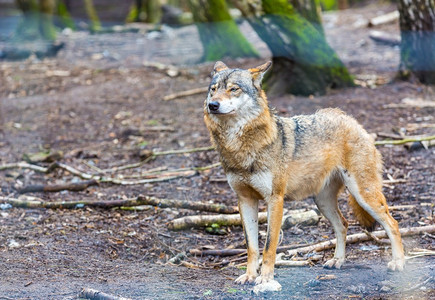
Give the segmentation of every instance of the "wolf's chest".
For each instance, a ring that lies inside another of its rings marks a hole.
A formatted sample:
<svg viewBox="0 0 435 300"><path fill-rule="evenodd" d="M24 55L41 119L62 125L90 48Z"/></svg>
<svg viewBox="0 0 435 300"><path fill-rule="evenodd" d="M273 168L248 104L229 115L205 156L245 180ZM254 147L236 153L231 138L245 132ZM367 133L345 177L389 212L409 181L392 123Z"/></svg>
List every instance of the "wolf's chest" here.
<svg viewBox="0 0 435 300"><path fill-rule="evenodd" d="M227 178L228 182L233 190L238 194L242 189L251 188L253 189L265 199L267 200L272 194L273 188L273 174L269 171L261 171L250 174L238 174L230 172L227 173Z"/></svg>

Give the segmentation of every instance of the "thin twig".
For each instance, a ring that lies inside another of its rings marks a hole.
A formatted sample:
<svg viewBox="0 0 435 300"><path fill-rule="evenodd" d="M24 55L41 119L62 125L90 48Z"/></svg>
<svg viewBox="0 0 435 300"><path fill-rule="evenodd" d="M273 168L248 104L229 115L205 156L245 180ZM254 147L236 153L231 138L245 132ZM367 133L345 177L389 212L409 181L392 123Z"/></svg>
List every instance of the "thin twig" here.
<svg viewBox="0 0 435 300"><path fill-rule="evenodd" d="M26 163L28 162L20 162L16 163L9 163L2 165L0 165L0 170L15 169L20 168L25 169L29 169L37 172L46 173L48 172L48 169L44 167L41 167L37 165Z"/></svg>
<svg viewBox="0 0 435 300"><path fill-rule="evenodd" d="M216 149L212 146L207 146L209 147L203 147L187 149L170 150L158 152L157 150L156 152L152 151L149 157L140 162L126 165L122 166L113 167L108 169L103 169L102 172L107 173L113 173L124 170L129 169L136 168L140 167L158 156L177 154L182 154L198 152L209 151Z"/></svg>
<svg viewBox="0 0 435 300"><path fill-rule="evenodd" d="M50 185L29 185L17 191L21 194L35 192L57 192L66 190L71 191L82 191L88 188L89 186L98 185L98 183L96 180L92 179L87 181L66 183Z"/></svg>
<svg viewBox="0 0 435 300"><path fill-rule="evenodd" d="M163 97L163 101L168 101L183 97L190 96L198 94L207 92L208 91L208 87L200 87L202 88L197 88L180 92L171 94Z"/></svg>
<svg viewBox="0 0 435 300"><path fill-rule="evenodd" d="M308 253L314 251L318 252L333 248L336 244L336 239L332 239L324 242L319 243L304 247L294 249L289 251L287 255L296 255L299 253ZM399 229L402 236L417 235L426 232L435 232L435 225L431 225L427 226L406 228ZM347 244L351 243L355 243L363 241L367 241L371 239L371 237L364 233L360 233L356 234L350 235L346 237L346 242ZM387 237L385 230L377 231L371 233L378 238L383 238Z"/></svg>
<svg viewBox="0 0 435 300"><path fill-rule="evenodd" d="M391 140L375 141L375 144L376 146L381 145L400 145L412 142L418 142L434 140L435 138L435 136L427 136L425 137L406 138L405 139L399 140Z"/></svg>

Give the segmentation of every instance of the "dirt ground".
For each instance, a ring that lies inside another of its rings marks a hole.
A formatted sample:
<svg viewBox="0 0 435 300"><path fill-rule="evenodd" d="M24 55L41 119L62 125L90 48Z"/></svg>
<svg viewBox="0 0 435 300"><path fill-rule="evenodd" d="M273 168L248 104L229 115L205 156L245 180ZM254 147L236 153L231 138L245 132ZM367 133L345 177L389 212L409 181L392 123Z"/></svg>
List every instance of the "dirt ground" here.
<svg viewBox="0 0 435 300"><path fill-rule="evenodd" d="M60 36L66 45L56 58L15 62L0 61L0 165L21 161L24 155L47 149L63 151L61 162L87 173L140 161L143 150L159 151L209 146L209 137L202 119L204 93L163 103L162 98L171 93L208 85L212 63L194 64L201 56L201 46L194 26L166 30L161 33L119 33L96 35L80 32ZM168 260L191 249L245 248L241 227L224 228L224 235L216 235L197 229L174 232L167 229L167 222L178 217L200 213L185 209L146 207L142 210L98 209L89 207L73 209L26 209L3 206L0 212L0 299L75 299L82 288L92 288L107 293L135 299L234 299L257 298L251 291L253 286L237 286L232 281L243 272L244 258L207 256L199 257L188 255L185 261L196 268L168 264ZM393 6L372 6L325 14L324 25L328 39L355 77L365 86L331 91L325 96L300 97L288 96L270 98L270 103L283 116L312 113L321 107L339 107L359 120L369 132L378 135L378 140L385 139L385 134L434 135L434 107L389 108L388 104L400 104L404 98L435 100L435 89L415 83L393 80L400 61L399 48L374 43L368 36L370 30L363 24L368 18L393 10ZM278 268L275 275L284 288L280 293L262 295L258 298L277 299L337 299L350 298L381 299L435 299L435 257L427 256L409 260L403 273L389 273L385 267L391 256L391 247L369 242L348 245L346 265L340 270L325 270L320 265L334 254L332 250L322 252L323 258L310 267ZM385 162L384 179L389 181L384 190L390 206L413 205L409 208L391 210L401 228L434 224L435 176L434 172L435 148L392 146L379 146ZM128 186L103 183L80 192L36 193L28 194L51 201L127 199L142 194L156 197L237 205L236 197L226 182L222 168L213 168L188 177L162 182ZM79 181L77 177L61 169L45 175L27 169L0 170L1 196L18 197L17 190L31 184L49 184ZM205 166L219 161L214 151L186 154L160 156L138 168L115 173L125 177L158 167L173 169ZM310 244L334 238L333 230L326 220L322 219L318 225L304 227L298 226L285 231L282 245ZM251 67L264 62L269 56L268 49L244 22L240 28L261 53L262 59L225 60L230 66ZM404 238L405 252L435 248L435 236L428 234ZM174 78L165 71L143 66L144 60L177 65L180 71ZM349 209L344 193L339 201L343 213L349 221L349 234L361 231ZM314 206L313 198L305 201L284 203L287 209L310 208ZM398 23L377 28L398 35ZM330 280L320 280L326 274L333 275ZM264 234L266 226L261 224L260 231ZM8 43L1 39L0 48Z"/></svg>

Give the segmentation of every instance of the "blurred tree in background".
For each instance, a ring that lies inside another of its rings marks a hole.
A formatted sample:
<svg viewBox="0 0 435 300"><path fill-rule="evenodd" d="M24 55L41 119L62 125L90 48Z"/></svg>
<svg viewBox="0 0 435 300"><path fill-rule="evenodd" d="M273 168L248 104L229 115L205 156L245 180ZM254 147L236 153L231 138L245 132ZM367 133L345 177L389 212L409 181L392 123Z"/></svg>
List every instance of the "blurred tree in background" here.
<svg viewBox="0 0 435 300"><path fill-rule="evenodd" d="M435 84L435 9L434 0L418 1L414 1L400 0L398 5L400 14L401 44L401 59L400 72L403 77L409 77L410 73L414 74L422 83L431 84Z"/></svg>
<svg viewBox="0 0 435 300"><path fill-rule="evenodd" d="M229 12L225 0L189 0L190 8L193 14L193 18L198 29L200 37L204 50L203 60L207 61L212 61L221 59L224 57L257 57L258 53L246 39L242 34Z"/></svg>
<svg viewBox="0 0 435 300"><path fill-rule="evenodd" d="M323 95L329 87L334 88L353 86L353 81L346 68L333 50L328 44L324 36L319 14L315 0L293 0L294 6L286 0L239 1L233 0L232 3L239 8L263 41L267 44L273 55L273 67L265 79L265 86L271 93L289 93L307 95L319 93ZM299 7L299 13L295 7Z"/></svg>
<svg viewBox="0 0 435 300"><path fill-rule="evenodd" d="M161 6L159 0L135 0L133 4L127 17L127 22L136 22L155 23L159 23L161 16Z"/></svg>
<svg viewBox="0 0 435 300"><path fill-rule="evenodd" d="M89 18L90 23L90 27L89 28L91 32L97 32L101 30L102 29L100 20L99 19L97 12L94 6L93 0L83 0L84 2L86 11Z"/></svg>
<svg viewBox="0 0 435 300"><path fill-rule="evenodd" d="M56 30L53 23L53 14L56 4L55 0L15 0L16 4L22 12L23 16L14 36L15 40L36 40L40 39L49 40L54 40L56 37Z"/></svg>

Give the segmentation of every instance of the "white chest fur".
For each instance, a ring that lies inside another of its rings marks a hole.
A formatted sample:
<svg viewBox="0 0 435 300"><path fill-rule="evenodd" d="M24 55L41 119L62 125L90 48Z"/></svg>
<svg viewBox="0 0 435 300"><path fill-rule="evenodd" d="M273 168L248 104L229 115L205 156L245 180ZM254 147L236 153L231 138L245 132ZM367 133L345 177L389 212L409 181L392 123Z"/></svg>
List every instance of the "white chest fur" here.
<svg viewBox="0 0 435 300"><path fill-rule="evenodd" d="M247 185L255 189L266 201L272 195L273 185L273 177L271 172L267 171L262 171L251 174L247 176L243 176L233 173L227 173L227 179L232 189L237 193L237 189L242 186Z"/></svg>

